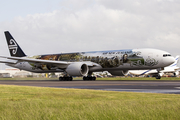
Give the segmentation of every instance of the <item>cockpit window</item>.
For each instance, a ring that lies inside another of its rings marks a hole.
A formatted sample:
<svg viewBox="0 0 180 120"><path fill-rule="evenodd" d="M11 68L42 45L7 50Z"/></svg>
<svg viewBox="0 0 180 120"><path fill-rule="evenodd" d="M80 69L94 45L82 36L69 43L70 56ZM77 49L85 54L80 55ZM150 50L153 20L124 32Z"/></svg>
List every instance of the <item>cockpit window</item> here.
<svg viewBox="0 0 180 120"><path fill-rule="evenodd" d="M163 54L163 57L172 56L169 54Z"/></svg>

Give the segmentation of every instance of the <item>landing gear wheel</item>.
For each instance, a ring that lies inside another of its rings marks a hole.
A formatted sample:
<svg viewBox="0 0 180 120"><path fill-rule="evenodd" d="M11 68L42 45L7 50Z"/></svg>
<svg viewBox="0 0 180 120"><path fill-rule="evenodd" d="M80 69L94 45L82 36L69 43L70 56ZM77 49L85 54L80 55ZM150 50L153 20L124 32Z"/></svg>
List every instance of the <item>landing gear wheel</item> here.
<svg viewBox="0 0 180 120"><path fill-rule="evenodd" d="M62 77L59 77L59 81L63 80L62 79Z"/></svg>
<svg viewBox="0 0 180 120"><path fill-rule="evenodd" d="M59 81L72 81L74 79L71 77L59 77Z"/></svg>
<svg viewBox="0 0 180 120"><path fill-rule="evenodd" d="M161 76L158 74L156 77L156 79L161 79Z"/></svg>
<svg viewBox="0 0 180 120"><path fill-rule="evenodd" d="M96 79L96 77L91 77L93 78L91 79L95 81Z"/></svg>
<svg viewBox="0 0 180 120"><path fill-rule="evenodd" d="M96 79L96 77L88 76L86 77L85 75L83 78L84 81L88 81L92 80L95 81Z"/></svg>

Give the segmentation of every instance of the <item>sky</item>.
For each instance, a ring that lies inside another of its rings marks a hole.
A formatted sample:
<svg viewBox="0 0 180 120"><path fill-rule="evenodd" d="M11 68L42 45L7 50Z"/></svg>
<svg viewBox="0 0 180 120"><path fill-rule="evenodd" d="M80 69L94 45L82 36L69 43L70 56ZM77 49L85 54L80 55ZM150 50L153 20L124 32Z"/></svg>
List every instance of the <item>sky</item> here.
<svg viewBox="0 0 180 120"><path fill-rule="evenodd" d="M180 55L180 50L179 46L180 40L180 0L52 0L33 0L29 1L19 0L9 0L3 1L1 0L0 9L0 55L10 56L4 34L4 31L9 31L27 55L49 54L54 53L79 52L85 51L114 50L140 48L154 48L166 51L172 54L173 56Z"/></svg>

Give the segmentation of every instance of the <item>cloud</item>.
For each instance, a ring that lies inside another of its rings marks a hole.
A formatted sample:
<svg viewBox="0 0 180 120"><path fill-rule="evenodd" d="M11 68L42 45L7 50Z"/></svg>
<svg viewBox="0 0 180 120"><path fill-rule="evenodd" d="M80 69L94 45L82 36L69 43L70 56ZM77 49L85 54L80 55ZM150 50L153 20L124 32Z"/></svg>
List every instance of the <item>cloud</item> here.
<svg viewBox="0 0 180 120"><path fill-rule="evenodd" d="M9 30L21 46L26 53L31 55L35 54L56 53L67 52L86 51L118 49L140 48L145 47L161 49L173 53L173 55L179 54L179 44L178 44L180 37L180 25L179 21L180 15L180 2L175 0L156 0L148 1L136 0L138 1L128 0L113 1L103 0L94 0L93 2L81 0L80 2L69 0L59 2L60 8L51 12L38 14L29 14L24 17L18 16L10 21L6 21L0 22L0 31ZM6 46L5 47L4 43L0 45L4 49L1 49L0 54L8 54ZM5 41L3 34L0 34L1 41Z"/></svg>

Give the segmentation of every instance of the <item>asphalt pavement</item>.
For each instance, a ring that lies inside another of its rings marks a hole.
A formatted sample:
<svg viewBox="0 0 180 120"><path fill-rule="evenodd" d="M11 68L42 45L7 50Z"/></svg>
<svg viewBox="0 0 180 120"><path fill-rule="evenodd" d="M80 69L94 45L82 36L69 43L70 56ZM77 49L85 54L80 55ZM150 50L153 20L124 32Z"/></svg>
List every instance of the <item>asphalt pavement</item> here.
<svg viewBox="0 0 180 120"><path fill-rule="evenodd" d="M99 90L114 91L119 91L136 92L153 93L157 93L176 94L180 94L180 81L170 80L171 81L164 80L166 81L161 80L157 81L152 81L142 80L138 81L120 80L105 80L89 81L77 80L71 81L67 81L49 80L0 80L0 84L11 85L30 86L44 87L63 88L68 88L87 89Z"/></svg>

